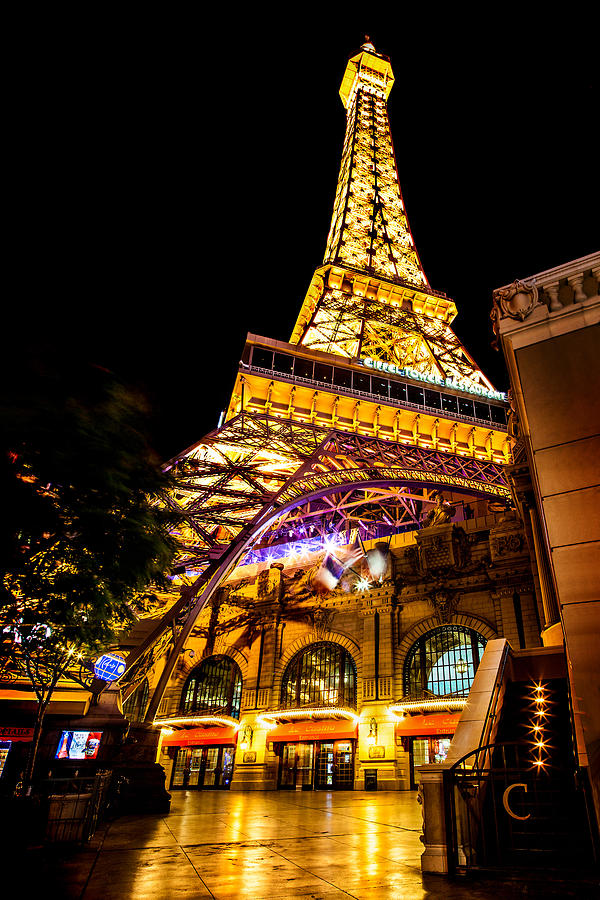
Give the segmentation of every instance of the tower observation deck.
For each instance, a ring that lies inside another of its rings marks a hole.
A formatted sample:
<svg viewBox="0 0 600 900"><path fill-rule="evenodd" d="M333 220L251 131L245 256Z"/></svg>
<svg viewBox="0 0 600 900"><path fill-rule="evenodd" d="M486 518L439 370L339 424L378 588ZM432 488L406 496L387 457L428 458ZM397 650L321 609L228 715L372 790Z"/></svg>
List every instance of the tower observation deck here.
<svg viewBox="0 0 600 900"><path fill-rule="evenodd" d="M323 261L313 274L289 343L248 333L228 408L221 426L168 463L179 485L168 501L184 516L178 535L182 547L167 611L129 657L126 678L132 691L159 655L169 656L146 717L151 721L170 674L202 607L227 576L252 552L285 545L291 536L326 535L366 540L417 528L441 491L456 509L469 498L508 501L511 496L502 470L512 454L506 426L506 399L486 378L450 327L457 311L453 300L429 286L410 229L401 192L386 103L394 82L391 62L367 41L348 62L339 91L348 116L333 213Z"/></svg>

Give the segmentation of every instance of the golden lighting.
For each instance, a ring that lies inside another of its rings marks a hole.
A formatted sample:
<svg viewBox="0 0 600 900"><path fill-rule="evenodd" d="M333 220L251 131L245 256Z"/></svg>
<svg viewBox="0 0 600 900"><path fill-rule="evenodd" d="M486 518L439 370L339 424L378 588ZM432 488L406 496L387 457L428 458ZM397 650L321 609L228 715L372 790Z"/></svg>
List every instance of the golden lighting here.
<svg viewBox="0 0 600 900"><path fill-rule="evenodd" d="M352 711L344 708L336 707L323 707L321 708L308 708L286 709L262 713L257 719L264 727L273 728L281 719L299 721L313 719L319 719L338 718L352 720L355 722L359 722L359 716Z"/></svg>
<svg viewBox="0 0 600 900"><path fill-rule="evenodd" d="M448 699L413 701L392 705L388 707L388 711L397 718L401 718L406 713L430 710L434 711L447 710L461 710L467 705L467 698L446 698Z"/></svg>
<svg viewBox="0 0 600 900"><path fill-rule="evenodd" d="M239 722L235 718L224 716L197 716L192 715L188 716L183 716L155 718L154 724L163 726L166 725L197 725L206 726L215 725L225 727L232 726L239 728Z"/></svg>

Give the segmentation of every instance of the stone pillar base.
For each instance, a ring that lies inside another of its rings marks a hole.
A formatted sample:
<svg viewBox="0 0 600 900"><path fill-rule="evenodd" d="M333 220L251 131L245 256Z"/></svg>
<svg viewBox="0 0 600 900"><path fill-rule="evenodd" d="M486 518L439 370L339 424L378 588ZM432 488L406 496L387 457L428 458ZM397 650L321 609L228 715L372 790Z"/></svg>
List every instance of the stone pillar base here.
<svg viewBox="0 0 600 900"><path fill-rule="evenodd" d="M237 791L241 792L254 791L276 790L277 785L271 769L264 764L246 764L244 765L236 765L230 787L230 791Z"/></svg>
<svg viewBox="0 0 600 900"><path fill-rule="evenodd" d="M421 868L423 873L438 874L448 874L448 858L447 849L445 844L428 844L421 857Z"/></svg>

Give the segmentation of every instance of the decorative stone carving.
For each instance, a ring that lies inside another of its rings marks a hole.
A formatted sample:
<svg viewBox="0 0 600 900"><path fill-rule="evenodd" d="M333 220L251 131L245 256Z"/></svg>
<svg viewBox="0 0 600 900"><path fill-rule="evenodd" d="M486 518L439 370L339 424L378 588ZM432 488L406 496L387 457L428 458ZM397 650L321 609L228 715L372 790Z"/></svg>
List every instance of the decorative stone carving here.
<svg viewBox="0 0 600 900"><path fill-rule="evenodd" d="M496 289L493 293L493 305L490 315L493 331L496 337L492 344L498 350L498 338L500 331L500 320L507 317L521 321L526 319L537 306L544 305L540 302L538 289L534 282L530 284L517 280L507 287Z"/></svg>
<svg viewBox="0 0 600 900"><path fill-rule="evenodd" d="M493 292L493 298L494 308L499 310L499 318L507 317L523 321L528 317L536 306L540 304L537 286L533 283L528 284L517 280L506 288L499 288Z"/></svg>
<svg viewBox="0 0 600 900"><path fill-rule="evenodd" d="M458 606L459 598L456 592L443 587L438 587L429 593L428 598L434 609L436 617L441 624L450 624Z"/></svg>
<svg viewBox="0 0 600 900"><path fill-rule="evenodd" d="M318 637L322 640L330 628L331 624L335 614L335 610L331 609L326 609L320 606L317 606L310 611L307 618L310 624L312 624Z"/></svg>
<svg viewBox="0 0 600 900"><path fill-rule="evenodd" d="M421 572L434 572L452 569L462 569L467 565L470 559L470 549L467 535L460 526L447 523L423 529L417 534L417 542Z"/></svg>
<svg viewBox="0 0 600 900"><path fill-rule="evenodd" d="M508 510L497 525L490 530L490 550L492 562L503 561L516 556L526 555L528 551L525 541L522 524L515 511Z"/></svg>

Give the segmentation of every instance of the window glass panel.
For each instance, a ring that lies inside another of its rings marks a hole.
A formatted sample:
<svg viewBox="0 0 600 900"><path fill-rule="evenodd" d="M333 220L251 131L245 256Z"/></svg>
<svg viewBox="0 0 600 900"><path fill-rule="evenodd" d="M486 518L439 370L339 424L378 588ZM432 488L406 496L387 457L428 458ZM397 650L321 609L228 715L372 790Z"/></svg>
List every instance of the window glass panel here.
<svg viewBox="0 0 600 900"><path fill-rule="evenodd" d="M320 363L315 363L314 370L314 376L315 380L327 383L331 383L333 370L332 366L325 365Z"/></svg>
<svg viewBox="0 0 600 900"><path fill-rule="evenodd" d="M442 405L442 409L446 411L451 412L458 413L458 398L451 395L443 394L441 395Z"/></svg>
<svg viewBox="0 0 600 900"><path fill-rule="evenodd" d="M370 376L366 374L354 372L353 375L353 383L354 389L370 393Z"/></svg>
<svg viewBox="0 0 600 900"><path fill-rule="evenodd" d="M459 414L466 416L473 417L474 413L473 406L473 401L464 399L465 398L459 398L458 402L459 406Z"/></svg>
<svg viewBox="0 0 600 900"><path fill-rule="evenodd" d="M274 355L274 362L273 366L274 370L283 374L291 374L293 370L294 358L286 354L276 353Z"/></svg>
<svg viewBox="0 0 600 900"><path fill-rule="evenodd" d="M352 384L352 374L351 370L343 369L335 367L333 374L333 383L338 386L346 387L350 388Z"/></svg>
<svg viewBox="0 0 600 900"><path fill-rule="evenodd" d="M143 720L149 696L149 689L148 682L145 678L142 683L128 698L123 704L123 714L132 722L139 722Z"/></svg>
<svg viewBox="0 0 600 900"><path fill-rule="evenodd" d="M407 656L404 672L404 691L407 696L467 696L486 643L485 639L476 632L463 626L452 626L448 625L431 631L421 637L413 646Z"/></svg>
<svg viewBox="0 0 600 900"><path fill-rule="evenodd" d="M420 405L424 405L424 393L423 389L412 385L407 385L407 398L409 402Z"/></svg>
<svg viewBox="0 0 600 900"><path fill-rule="evenodd" d="M352 659L345 649L331 642L319 642L311 645L298 653L287 666L282 680L281 703L283 707L304 706L336 706L340 705L354 707L356 703L356 670Z"/></svg>
<svg viewBox="0 0 600 900"><path fill-rule="evenodd" d="M384 396L388 397L388 383L387 379L383 379L377 376L372 376L371 382L372 384L372 392Z"/></svg>
<svg viewBox="0 0 600 900"><path fill-rule="evenodd" d="M494 423L501 424L506 424L506 412L504 408L499 406L490 405L491 418Z"/></svg>
<svg viewBox="0 0 600 900"><path fill-rule="evenodd" d="M390 398L401 401L406 401L407 397L406 384L399 382L394 381L390 381Z"/></svg>
<svg viewBox="0 0 600 900"><path fill-rule="evenodd" d="M259 367L271 369L273 360L273 352L260 347L253 347L252 364Z"/></svg>
<svg viewBox="0 0 600 900"><path fill-rule="evenodd" d="M242 680L241 672L235 661L228 657L223 655L209 657L200 664L190 675L187 680L182 693L182 705L186 713L215 713L219 712L230 715L235 718L239 718L241 698Z"/></svg>
<svg viewBox="0 0 600 900"><path fill-rule="evenodd" d="M294 374L299 377L313 379L313 361L300 358L296 358L295 363Z"/></svg>
<svg viewBox="0 0 600 900"><path fill-rule="evenodd" d="M425 405L437 409L441 409L441 398L439 392L428 389L425 389L424 393L425 397Z"/></svg>
<svg viewBox="0 0 600 900"><path fill-rule="evenodd" d="M475 413L475 417L483 419L490 419L490 409L489 404L480 402L481 401L474 401Z"/></svg>

